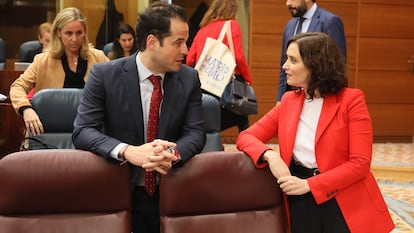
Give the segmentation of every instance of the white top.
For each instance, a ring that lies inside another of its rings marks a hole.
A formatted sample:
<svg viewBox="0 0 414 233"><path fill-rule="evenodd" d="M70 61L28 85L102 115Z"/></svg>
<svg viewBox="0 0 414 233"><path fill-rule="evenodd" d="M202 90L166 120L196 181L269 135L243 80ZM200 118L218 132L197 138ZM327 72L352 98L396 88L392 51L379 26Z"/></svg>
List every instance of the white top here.
<svg viewBox="0 0 414 233"><path fill-rule="evenodd" d="M293 152L293 158L303 166L309 168L317 168L316 158L315 153L315 139L316 131L322 108L323 102L323 98L314 98L313 100L309 100L305 99L300 118L297 131L296 136Z"/></svg>

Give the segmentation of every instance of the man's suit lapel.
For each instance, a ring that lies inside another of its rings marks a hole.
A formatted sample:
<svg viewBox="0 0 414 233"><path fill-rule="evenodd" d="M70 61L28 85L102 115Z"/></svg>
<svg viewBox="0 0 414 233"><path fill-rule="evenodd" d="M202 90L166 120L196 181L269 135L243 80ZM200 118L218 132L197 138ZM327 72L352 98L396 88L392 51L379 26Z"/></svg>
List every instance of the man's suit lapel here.
<svg viewBox="0 0 414 233"><path fill-rule="evenodd" d="M126 92L122 93L124 96L123 100L128 102L133 114L135 121L139 128L143 128L143 118L141 98L140 90L138 73L135 58L137 56L133 55L127 58L127 60L124 65L122 74L119 75L122 80L122 84ZM138 133L140 139L142 139L142 143L144 143L144 133L141 129Z"/></svg>
<svg viewBox="0 0 414 233"><path fill-rule="evenodd" d="M308 28L307 32L317 32L321 30L317 28L320 23L320 15L321 17L320 13L321 13L319 9L320 8L316 8L316 10L313 16L312 17L311 21Z"/></svg>
<svg viewBox="0 0 414 233"><path fill-rule="evenodd" d="M315 141L315 145L318 142L321 136L327 128L335 116L338 110L340 105L337 101L336 97L334 95L331 95L324 97L324 101L321 112L316 131Z"/></svg>
<svg viewBox="0 0 414 233"><path fill-rule="evenodd" d="M172 118L172 115L178 100L181 99L179 96L182 91L178 81L175 73L166 73L163 84L163 99L161 109L160 117L159 121L158 134L159 137L164 137L168 131L168 125Z"/></svg>
<svg viewBox="0 0 414 233"><path fill-rule="evenodd" d="M296 26L299 20L299 17L295 17L297 18L292 19L290 24L289 25L288 29L287 27L287 32L286 41L287 43L287 41L290 37L294 36Z"/></svg>
<svg viewBox="0 0 414 233"><path fill-rule="evenodd" d="M121 101L127 101L130 108L133 114L132 114L138 129L143 129L144 127L143 122L143 118L141 98L140 91L139 80L136 62L136 53L128 57L123 66L122 73L118 75L120 79L121 77L124 92L119 94L123 95L122 96ZM130 164L131 168L130 180L131 190L133 190L139 177L141 176L143 170L139 167ZM138 146L145 143L144 130L139 130L136 133L138 138L136 142Z"/></svg>

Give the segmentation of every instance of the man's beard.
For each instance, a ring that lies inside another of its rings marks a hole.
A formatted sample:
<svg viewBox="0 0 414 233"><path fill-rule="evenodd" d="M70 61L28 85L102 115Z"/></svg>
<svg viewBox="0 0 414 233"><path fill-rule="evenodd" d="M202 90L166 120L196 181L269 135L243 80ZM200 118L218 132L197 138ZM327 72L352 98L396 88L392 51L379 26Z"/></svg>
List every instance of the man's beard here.
<svg viewBox="0 0 414 233"><path fill-rule="evenodd" d="M295 8L289 8L289 9L291 13L292 17L299 17L303 16L306 12L307 10L305 4L303 4Z"/></svg>

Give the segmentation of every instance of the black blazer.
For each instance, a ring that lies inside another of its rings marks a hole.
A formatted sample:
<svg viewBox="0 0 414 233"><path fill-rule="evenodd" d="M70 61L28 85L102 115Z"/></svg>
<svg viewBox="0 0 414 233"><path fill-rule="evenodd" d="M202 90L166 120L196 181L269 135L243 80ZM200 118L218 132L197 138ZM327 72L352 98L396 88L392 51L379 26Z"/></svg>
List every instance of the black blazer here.
<svg viewBox="0 0 414 233"><path fill-rule="evenodd" d="M107 62L94 65L90 73L84 89L83 97L79 106L77 116L74 122L73 142L76 148L91 151L106 158L110 158L110 151L122 142L132 145L141 145L145 143L143 117L138 74L135 55ZM189 159L196 154L200 153L205 144L206 138L203 126L204 122L202 108L200 82L196 70L182 64L180 71L176 73L167 73L164 79L163 86L164 94L161 108L157 138L175 142L183 162ZM135 167L133 176L131 182L135 182L142 169Z"/></svg>

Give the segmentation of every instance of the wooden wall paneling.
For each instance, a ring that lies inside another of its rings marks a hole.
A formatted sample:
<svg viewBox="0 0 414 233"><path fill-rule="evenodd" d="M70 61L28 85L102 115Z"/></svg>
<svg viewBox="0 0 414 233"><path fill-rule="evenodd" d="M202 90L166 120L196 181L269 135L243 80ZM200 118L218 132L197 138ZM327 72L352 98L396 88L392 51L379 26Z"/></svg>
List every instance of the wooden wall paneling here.
<svg viewBox="0 0 414 233"><path fill-rule="evenodd" d="M283 1L278 2L273 0L255 0L251 2L251 34L278 34L282 35L285 27L286 22L291 18L290 12L287 9Z"/></svg>
<svg viewBox="0 0 414 233"><path fill-rule="evenodd" d="M368 103L377 104L383 104L387 105L396 103L397 104L411 105L414 109L414 96L412 90L414 86L414 77L406 72L382 71L359 71L358 88L362 89L366 95L366 99ZM399 117L405 117L404 115Z"/></svg>
<svg viewBox="0 0 414 233"><path fill-rule="evenodd" d="M87 19L88 27L88 31L87 33L89 41L95 45L96 45L96 38L99 27L104 17L106 5L107 0L90 0L86 1L80 0L65 0L60 8L72 7L76 7L84 14Z"/></svg>
<svg viewBox="0 0 414 233"><path fill-rule="evenodd" d="M344 1L340 2L336 1L317 1L318 6L335 14L340 17L344 25L344 29L346 37L353 36L351 37L356 37L358 32L358 21L359 15L357 10L358 8L358 3L355 1Z"/></svg>
<svg viewBox="0 0 414 233"><path fill-rule="evenodd" d="M407 6L414 6L414 1L406 0L391 0L393 1L387 0L358 0L363 4L386 5L392 5Z"/></svg>
<svg viewBox="0 0 414 233"><path fill-rule="evenodd" d="M368 108L372 119L373 126L374 140L376 141L391 142L395 141L402 142L411 142L412 140L413 127L414 113L414 109L413 105L393 104L368 104Z"/></svg>
<svg viewBox="0 0 414 233"><path fill-rule="evenodd" d="M282 35L272 34L252 34L250 41L250 50L249 54L250 58L249 59L251 68L272 68L279 67L280 63L280 57L282 41Z"/></svg>
<svg viewBox="0 0 414 233"><path fill-rule="evenodd" d="M414 38L414 5L410 6L388 5L375 5L361 4L360 27L360 36L363 37L391 38L405 38L410 39Z"/></svg>
<svg viewBox="0 0 414 233"><path fill-rule="evenodd" d="M412 142L414 126L414 97L411 93L414 85L414 76L412 73L412 65L407 62L414 54L414 17L412 13L414 10L414 4L406 1L401 1L361 0L360 16L359 51L357 71L358 73L358 86L365 92L372 119L374 130L374 139L377 140L396 142Z"/></svg>
<svg viewBox="0 0 414 233"><path fill-rule="evenodd" d="M347 55L347 75L349 87L356 87L357 85L357 75L356 71L357 61L357 52L358 54L357 47L357 38L353 36L348 36L346 37Z"/></svg>
<svg viewBox="0 0 414 233"><path fill-rule="evenodd" d="M276 96L278 84L279 74L279 68L275 66L271 67L273 68L252 68L251 70L251 74L254 79L253 80L253 86L259 102L276 102Z"/></svg>
<svg viewBox="0 0 414 233"><path fill-rule="evenodd" d="M414 54L414 37L411 39L375 38L367 37L363 37L359 39L359 70L372 70L395 71L403 71L411 73L412 69L412 64L408 63L408 61Z"/></svg>

